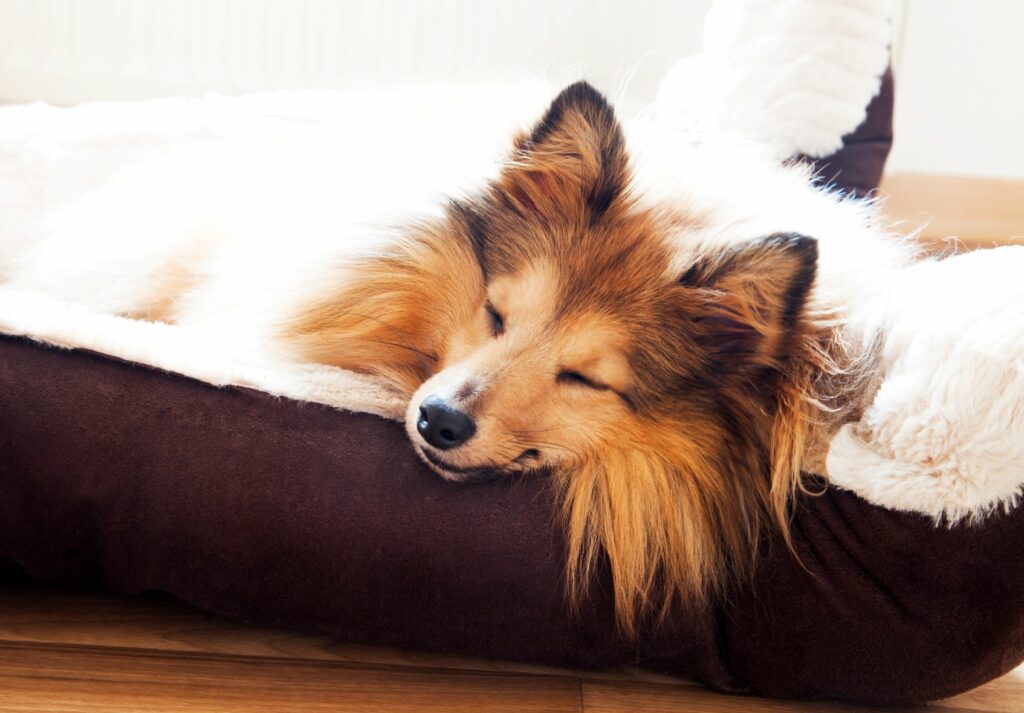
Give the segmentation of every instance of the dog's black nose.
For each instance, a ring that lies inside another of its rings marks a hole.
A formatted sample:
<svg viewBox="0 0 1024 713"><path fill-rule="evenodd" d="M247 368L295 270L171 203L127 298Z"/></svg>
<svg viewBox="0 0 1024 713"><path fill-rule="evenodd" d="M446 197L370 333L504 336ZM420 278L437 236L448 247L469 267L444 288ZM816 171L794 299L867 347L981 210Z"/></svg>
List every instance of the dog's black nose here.
<svg viewBox="0 0 1024 713"><path fill-rule="evenodd" d="M417 430L427 443L439 449L446 450L463 444L475 434L476 428L472 419L466 414L458 410L441 398L436 396L432 396L423 401L419 409L419 418L417 422Z"/></svg>

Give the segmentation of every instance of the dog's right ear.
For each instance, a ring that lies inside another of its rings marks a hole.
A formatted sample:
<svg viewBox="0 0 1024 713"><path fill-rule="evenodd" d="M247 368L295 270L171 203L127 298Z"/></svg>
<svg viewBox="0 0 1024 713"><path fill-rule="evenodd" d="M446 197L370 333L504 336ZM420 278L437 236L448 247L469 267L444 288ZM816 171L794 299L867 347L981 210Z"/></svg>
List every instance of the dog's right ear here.
<svg viewBox="0 0 1024 713"><path fill-rule="evenodd" d="M815 278L817 267L817 240L798 234L777 234L742 244L700 260L688 269L678 280L679 285L686 288L694 335L712 362L729 371L742 371L750 367L777 367L785 355L787 343L802 311Z"/></svg>
<svg viewBox="0 0 1024 713"><path fill-rule="evenodd" d="M581 81L567 87L554 100L543 117L528 135L518 137L509 163L495 185L498 196L508 205L521 214L543 218L593 219L604 213L624 190L627 178L627 160L623 133L612 108L601 94L589 84Z"/></svg>

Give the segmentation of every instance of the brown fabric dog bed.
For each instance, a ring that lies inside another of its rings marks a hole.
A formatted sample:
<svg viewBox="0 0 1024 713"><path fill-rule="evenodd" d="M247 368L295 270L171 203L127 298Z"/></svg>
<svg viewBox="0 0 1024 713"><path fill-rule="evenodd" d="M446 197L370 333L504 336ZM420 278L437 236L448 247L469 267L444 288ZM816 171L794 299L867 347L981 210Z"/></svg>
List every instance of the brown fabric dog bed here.
<svg viewBox="0 0 1024 713"><path fill-rule="evenodd" d="M0 558L48 581L95 585L121 592L164 590L206 611L261 624L332 633L349 640L573 666L609 666L630 663L701 680L719 689L801 698L827 697L881 703L916 703L957 693L1000 675L1024 659L1024 510L993 518L978 528L937 529L923 518L880 510L847 493L832 490L800 499L792 526L799 562L779 542L768 542L754 581L714 606L674 612L665 625L645 631L633 646L616 637L606 577L594 587L592 602L575 619L566 612L561 586L564 543L554 521L553 498L543 478L469 486L448 484L430 473L414 456L399 425L370 416L344 413L239 389L222 389L85 352L63 352L4 337L0 349ZM828 177L861 176L848 189L868 189L884 163L889 106L884 97L848 144L845 155L828 159Z"/></svg>

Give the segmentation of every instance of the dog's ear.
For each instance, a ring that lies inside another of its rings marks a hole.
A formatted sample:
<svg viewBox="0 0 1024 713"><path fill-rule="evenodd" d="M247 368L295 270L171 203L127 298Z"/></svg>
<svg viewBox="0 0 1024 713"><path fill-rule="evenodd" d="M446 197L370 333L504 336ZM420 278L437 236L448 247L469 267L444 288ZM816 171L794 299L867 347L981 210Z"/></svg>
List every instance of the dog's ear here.
<svg viewBox="0 0 1024 713"><path fill-rule="evenodd" d="M700 261L687 270L679 279L679 285L686 289L688 308L695 338L707 352L712 363L727 370L754 367L778 367L815 278L817 263L817 240L798 234L777 234L738 246Z"/></svg>
<svg viewBox="0 0 1024 713"><path fill-rule="evenodd" d="M519 213L543 217L565 216L574 220L588 213L591 218L603 214L622 192L626 183L627 163L623 134L612 108L601 94L589 84L581 81L569 86L559 94L530 133L517 138L509 164L495 184L499 195Z"/></svg>

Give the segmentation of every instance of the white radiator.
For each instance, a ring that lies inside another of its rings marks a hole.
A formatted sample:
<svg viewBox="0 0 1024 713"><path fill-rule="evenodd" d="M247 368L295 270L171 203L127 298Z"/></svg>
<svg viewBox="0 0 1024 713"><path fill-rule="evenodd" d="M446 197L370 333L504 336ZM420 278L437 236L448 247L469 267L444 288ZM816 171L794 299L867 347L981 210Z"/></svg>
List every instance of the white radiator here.
<svg viewBox="0 0 1024 713"><path fill-rule="evenodd" d="M427 81L467 82L541 75L555 81L582 74L618 99L634 103L650 101L665 70L680 57L699 51L703 17L711 0L0 0L0 101L44 100L65 105L91 100L140 98L171 94L231 93L267 89L331 88Z"/></svg>

